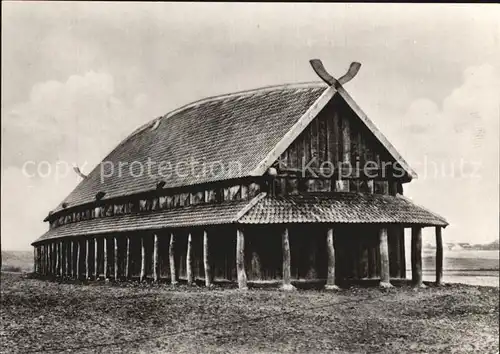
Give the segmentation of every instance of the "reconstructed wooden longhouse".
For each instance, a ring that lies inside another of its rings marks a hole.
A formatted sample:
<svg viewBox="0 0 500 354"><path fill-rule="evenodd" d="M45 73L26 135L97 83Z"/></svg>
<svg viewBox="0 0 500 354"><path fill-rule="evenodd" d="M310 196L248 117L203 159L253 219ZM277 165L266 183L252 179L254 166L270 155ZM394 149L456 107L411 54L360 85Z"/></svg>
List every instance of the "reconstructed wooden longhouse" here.
<svg viewBox="0 0 500 354"><path fill-rule="evenodd" d="M45 219L50 225L49 230L34 242L35 272L43 276L68 277L83 279L132 279L192 283L200 280L209 286L218 281L236 282L241 289L247 288L247 283L278 282L287 290L302 281L324 282L329 289L350 280L380 279L380 286L390 286L391 278L406 278L404 228L411 228L411 248L412 280L416 286L422 286L422 227L436 227L436 283L441 281L443 260L441 230L448 225L445 219L403 197L403 185L416 177L415 173L343 88L343 84L356 74L359 64L353 63L349 72L338 80L330 76L318 60L312 60L313 68L326 83L314 83L276 86L208 98L186 105L139 128L117 146Z"/></svg>

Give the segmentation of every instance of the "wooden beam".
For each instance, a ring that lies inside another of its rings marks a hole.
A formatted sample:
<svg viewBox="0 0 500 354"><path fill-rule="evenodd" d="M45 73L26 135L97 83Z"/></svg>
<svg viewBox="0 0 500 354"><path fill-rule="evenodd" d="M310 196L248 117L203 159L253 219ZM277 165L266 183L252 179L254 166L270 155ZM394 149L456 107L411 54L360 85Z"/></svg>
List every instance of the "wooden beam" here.
<svg viewBox="0 0 500 354"><path fill-rule="evenodd" d="M86 238L85 243L86 247L85 254L85 278L88 279L89 279L89 242L90 242L88 238Z"/></svg>
<svg viewBox="0 0 500 354"><path fill-rule="evenodd" d="M380 263L380 274L381 272L380 281L380 286L384 288L388 288L392 287L390 280L390 270L389 259L388 236L388 229L384 227L379 230L379 241Z"/></svg>
<svg viewBox="0 0 500 354"><path fill-rule="evenodd" d="M55 264L54 275L58 275L59 262L58 251L58 243L56 242L54 242L54 252Z"/></svg>
<svg viewBox="0 0 500 354"><path fill-rule="evenodd" d="M192 236L190 232L188 235L187 243L186 260L186 272L187 284L191 286L194 282L192 268Z"/></svg>
<svg viewBox="0 0 500 354"><path fill-rule="evenodd" d="M69 243L72 241L66 240L64 248L65 266L65 275L69 277L71 275L70 270L70 256L69 254L70 250Z"/></svg>
<svg viewBox="0 0 500 354"><path fill-rule="evenodd" d="M212 271L210 265L210 251L208 234L206 230L204 230L203 233L203 258L204 262L205 278L205 283L206 287L210 287L213 285L212 282Z"/></svg>
<svg viewBox="0 0 500 354"><path fill-rule="evenodd" d="M74 251L74 241L73 239L70 241L71 245L71 250L70 248L71 253L70 257L71 269L71 273L70 273L73 278L75 277L75 268Z"/></svg>
<svg viewBox="0 0 500 354"><path fill-rule="evenodd" d="M37 274L37 248L35 245L33 248L33 263L34 261L33 265L34 273Z"/></svg>
<svg viewBox="0 0 500 354"><path fill-rule="evenodd" d="M412 282L415 287L426 287L423 283L422 274L422 227L413 227L412 230L411 258L412 268Z"/></svg>
<svg viewBox="0 0 500 354"><path fill-rule="evenodd" d="M140 279L141 283L145 278L146 256L145 252L146 253L145 249L144 238L142 234L141 236L141 264Z"/></svg>
<svg viewBox="0 0 500 354"><path fill-rule="evenodd" d="M99 276L98 269L98 240L96 236L94 239L94 274L95 280L98 280Z"/></svg>
<svg viewBox="0 0 500 354"><path fill-rule="evenodd" d="M177 278L175 260L175 235L173 232L170 234L169 251L169 264L170 268L171 284L176 286L177 282Z"/></svg>
<svg viewBox="0 0 500 354"><path fill-rule="evenodd" d="M435 230L436 242L436 285L440 285L442 284L443 272L443 248L442 233L442 229L440 226L436 226Z"/></svg>
<svg viewBox="0 0 500 354"><path fill-rule="evenodd" d="M59 248L58 256L59 258L59 271L58 271L60 276L63 277L63 259L64 261L63 254L64 247L63 245L63 241L60 241L59 244L58 248Z"/></svg>
<svg viewBox="0 0 500 354"><path fill-rule="evenodd" d="M49 275L52 275L53 271L53 266L52 262L53 256L53 252L52 245L53 245L50 241L48 246L49 248Z"/></svg>
<svg viewBox="0 0 500 354"><path fill-rule="evenodd" d="M247 278L245 270L244 255L244 249L245 243L243 230L238 228L237 230L236 249L236 264L237 270L238 286L240 290L247 290Z"/></svg>
<svg viewBox="0 0 500 354"><path fill-rule="evenodd" d="M130 237L128 236L126 236L126 256L125 273L125 277L128 279L130 276L129 266L130 262Z"/></svg>
<svg viewBox="0 0 500 354"><path fill-rule="evenodd" d="M159 277L158 276L158 238L157 234L154 234L154 240L153 259L153 278L155 282L157 282Z"/></svg>
<svg viewBox="0 0 500 354"><path fill-rule="evenodd" d="M78 239L77 248L76 266L76 279L79 279L80 273L80 257L81 247L80 242Z"/></svg>
<svg viewBox="0 0 500 354"><path fill-rule="evenodd" d="M341 120L342 124L341 126L342 132L342 162L348 166L350 165L348 165L351 161L351 133L349 117L348 117L344 115Z"/></svg>
<svg viewBox="0 0 500 354"><path fill-rule="evenodd" d="M119 276L119 269L118 254L119 256L118 249L118 240L116 236L113 237L114 243L114 277L115 281L117 281Z"/></svg>
<svg viewBox="0 0 500 354"><path fill-rule="evenodd" d="M52 275L52 243L49 242L48 245L48 275Z"/></svg>
<svg viewBox="0 0 500 354"><path fill-rule="evenodd" d="M107 239L105 235L103 238L103 248L104 266L103 272L104 274L104 279L107 280L109 275L108 272L108 266L107 247Z"/></svg>
<svg viewBox="0 0 500 354"><path fill-rule="evenodd" d="M325 289L330 290L334 290L338 289L336 284L335 271L335 264L336 260L335 257L334 236L334 232L333 228L328 228L327 233L326 243L328 260L328 266L327 281Z"/></svg>
<svg viewBox="0 0 500 354"><path fill-rule="evenodd" d="M282 233L282 242L283 264L283 279L282 290L294 290L295 288L291 283L291 261L290 248L289 235L288 228L285 227Z"/></svg>

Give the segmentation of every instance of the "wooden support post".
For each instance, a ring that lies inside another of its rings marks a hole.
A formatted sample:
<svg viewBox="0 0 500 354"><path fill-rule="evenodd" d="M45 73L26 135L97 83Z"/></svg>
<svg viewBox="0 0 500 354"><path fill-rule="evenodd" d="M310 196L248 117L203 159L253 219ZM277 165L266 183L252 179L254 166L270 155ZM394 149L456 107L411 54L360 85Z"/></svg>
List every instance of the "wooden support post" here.
<svg viewBox="0 0 500 354"><path fill-rule="evenodd" d="M79 279L80 275L80 263L81 245L80 240L78 240L77 247L76 267L76 278Z"/></svg>
<svg viewBox="0 0 500 354"><path fill-rule="evenodd" d="M70 266L69 268L70 263L69 259L70 257L69 253L70 249L69 244L71 241L67 240L65 243L64 249L65 263L65 275L69 277L70 275Z"/></svg>
<svg viewBox="0 0 500 354"><path fill-rule="evenodd" d="M247 290L247 278L245 270L244 257L244 234L241 229L237 229L236 255L237 276L238 278L238 286L240 290Z"/></svg>
<svg viewBox="0 0 500 354"><path fill-rule="evenodd" d="M443 248L442 233L442 229L439 225L435 228L436 244L436 285L441 285L442 283L443 271Z"/></svg>
<svg viewBox="0 0 500 354"><path fill-rule="evenodd" d="M158 238L157 234L154 234L154 240L153 259L153 276L154 282L158 282L159 277L158 276Z"/></svg>
<svg viewBox="0 0 500 354"><path fill-rule="evenodd" d="M50 260L51 262L50 255L50 248L51 246L49 242L47 245L47 275L50 275L51 271L51 265Z"/></svg>
<svg viewBox="0 0 500 354"><path fill-rule="evenodd" d="M43 265L43 247L45 246L41 245L40 248L40 273L42 276L44 272Z"/></svg>
<svg viewBox="0 0 500 354"><path fill-rule="evenodd" d="M53 245L54 244L50 243L48 245L48 273L49 275L53 275Z"/></svg>
<svg viewBox="0 0 500 354"><path fill-rule="evenodd" d="M141 264L140 281L142 282L145 278L146 256L145 253L146 253L145 249L144 238L141 234Z"/></svg>
<svg viewBox="0 0 500 354"><path fill-rule="evenodd" d="M44 246L44 274L47 275L48 273L48 246L46 243Z"/></svg>
<svg viewBox="0 0 500 354"><path fill-rule="evenodd" d="M54 255L53 253L54 261L54 275L58 276L58 265L59 267L58 260L59 262L58 253L58 242L54 241L53 250L54 248Z"/></svg>
<svg viewBox="0 0 500 354"><path fill-rule="evenodd" d="M174 233L171 233L170 237L169 250L169 264L170 268L171 284L176 286L177 282L176 270L175 259L175 237Z"/></svg>
<svg viewBox="0 0 500 354"><path fill-rule="evenodd" d="M33 247L33 263L34 261L33 266L35 268L33 268L35 275L37 272L37 247Z"/></svg>
<svg viewBox="0 0 500 354"><path fill-rule="evenodd" d="M327 240L326 244L327 248L328 263L327 282L325 288L327 290L334 290L338 289L336 284L335 271L335 261L336 261L335 257L334 236L334 232L333 228L328 228L327 233Z"/></svg>
<svg viewBox="0 0 500 354"><path fill-rule="evenodd" d="M47 246L45 243L43 246L43 274L46 275L47 275Z"/></svg>
<svg viewBox="0 0 500 354"><path fill-rule="evenodd" d="M58 244L59 243L55 242L53 244L53 268L54 276L58 276L58 260L59 262L58 255Z"/></svg>
<svg viewBox="0 0 500 354"><path fill-rule="evenodd" d="M412 230L411 258L412 268L412 282L415 287L426 287L423 283L422 274L422 231L421 227L413 227Z"/></svg>
<svg viewBox="0 0 500 354"><path fill-rule="evenodd" d="M98 267L98 240L96 236L94 239L94 274L95 280L98 280L99 276Z"/></svg>
<svg viewBox="0 0 500 354"><path fill-rule="evenodd" d="M107 239L105 235L103 238L103 258L104 268L103 266L104 279L107 280L109 275L108 272L108 266L107 247Z"/></svg>
<svg viewBox="0 0 500 354"><path fill-rule="evenodd" d="M351 162L351 143L350 122L348 118L349 117L342 117L342 147L343 145L342 154L342 162L348 164ZM347 167L349 166L344 166Z"/></svg>
<svg viewBox="0 0 500 354"><path fill-rule="evenodd" d="M119 262L118 261L118 241L116 236L113 237L114 241L114 280L117 281L118 279L119 274L118 269Z"/></svg>
<svg viewBox="0 0 500 354"><path fill-rule="evenodd" d="M64 248L63 245L63 241L60 241L59 244L58 249L59 264L59 268L58 272L61 277L64 275L63 272L63 252Z"/></svg>
<svg viewBox="0 0 500 354"><path fill-rule="evenodd" d="M190 232L188 235L187 245L186 262L186 273L187 283L188 285L192 285L194 280L193 278L192 265L192 236Z"/></svg>
<svg viewBox="0 0 500 354"><path fill-rule="evenodd" d="M89 279L89 242L90 242L88 238L85 241L86 248L85 255L85 279Z"/></svg>
<svg viewBox="0 0 500 354"><path fill-rule="evenodd" d="M70 241L71 245L70 249L71 253L70 264L71 262L71 273L70 273L73 278L75 277L75 271L74 248L74 240L72 240Z"/></svg>
<svg viewBox="0 0 500 354"><path fill-rule="evenodd" d="M283 264L283 279L282 290L294 290L295 288L291 283L291 261L290 248L289 235L288 228L285 227L282 233L282 242Z"/></svg>
<svg viewBox="0 0 500 354"><path fill-rule="evenodd" d="M46 262L45 271L46 275L49 275L50 273L50 244L46 244L45 247L45 254Z"/></svg>
<svg viewBox="0 0 500 354"><path fill-rule="evenodd" d="M44 246L44 275L47 275L48 271L47 272L48 266L48 248L46 243Z"/></svg>
<svg viewBox="0 0 500 354"><path fill-rule="evenodd" d="M204 262L205 278L205 285L210 288L213 284L212 283L212 271L210 265L210 251L208 235L206 230L204 230L203 235L203 258Z"/></svg>
<svg viewBox="0 0 500 354"><path fill-rule="evenodd" d="M128 279L130 276L129 266L130 262L130 238L128 235L126 238L126 256L125 273L125 277Z"/></svg>
<svg viewBox="0 0 500 354"><path fill-rule="evenodd" d="M389 259L388 236L388 231L386 227L379 229L379 237L380 267L380 286L384 288L388 288L392 287L390 280L390 268Z"/></svg>

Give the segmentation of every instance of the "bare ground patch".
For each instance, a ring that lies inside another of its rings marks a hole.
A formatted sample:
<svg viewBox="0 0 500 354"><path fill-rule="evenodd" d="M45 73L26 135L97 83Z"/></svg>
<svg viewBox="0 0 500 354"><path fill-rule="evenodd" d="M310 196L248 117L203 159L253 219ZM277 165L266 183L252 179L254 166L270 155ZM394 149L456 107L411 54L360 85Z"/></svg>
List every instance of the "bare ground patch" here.
<svg viewBox="0 0 500 354"><path fill-rule="evenodd" d="M417 352L498 353L499 292L495 288L458 285L414 290L405 286L387 290L372 288L351 288L334 293L311 290L286 293L275 289L250 290L242 293L235 289L219 288L212 289L179 287L174 289L168 285L94 284L85 285L57 283L28 278L13 274L2 274L0 339L2 352L107 352L177 352L186 353L231 352L249 353L260 352L348 352L413 353Z"/></svg>

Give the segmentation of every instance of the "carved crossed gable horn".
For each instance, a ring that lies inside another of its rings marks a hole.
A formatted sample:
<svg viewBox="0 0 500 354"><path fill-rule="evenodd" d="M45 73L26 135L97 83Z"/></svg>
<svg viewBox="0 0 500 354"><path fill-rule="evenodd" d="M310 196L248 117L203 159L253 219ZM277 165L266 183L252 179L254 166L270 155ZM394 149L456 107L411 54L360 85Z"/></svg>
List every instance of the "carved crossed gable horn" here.
<svg viewBox="0 0 500 354"><path fill-rule="evenodd" d="M354 78L358 72L361 66L361 64L357 62L352 62L346 74L341 77L337 80L327 72L323 64L320 59L311 59L310 63L313 69L320 78L330 86L334 86L336 88L348 82Z"/></svg>

